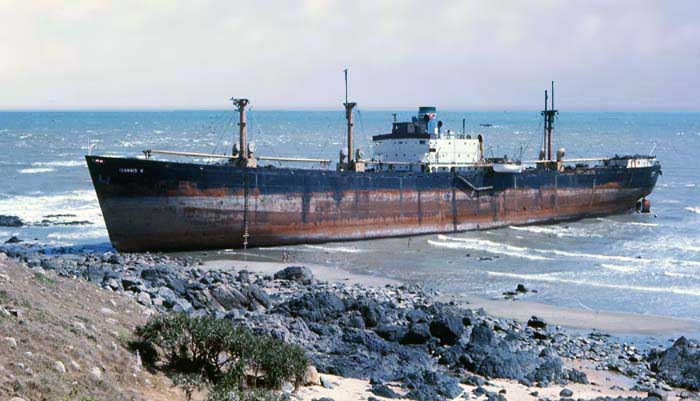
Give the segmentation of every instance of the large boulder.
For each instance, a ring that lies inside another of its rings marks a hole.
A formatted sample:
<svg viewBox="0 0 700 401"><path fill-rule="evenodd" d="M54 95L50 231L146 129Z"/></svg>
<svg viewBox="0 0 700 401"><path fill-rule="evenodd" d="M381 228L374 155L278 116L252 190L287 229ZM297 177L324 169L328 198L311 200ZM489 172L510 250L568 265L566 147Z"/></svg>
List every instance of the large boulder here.
<svg viewBox="0 0 700 401"><path fill-rule="evenodd" d="M539 352L534 349L522 349L517 346L518 339L512 336L500 339L487 324L483 323L473 327L469 343L465 345L458 344L449 349L441 358L441 363L465 368L469 371L485 377L504 378L516 380L529 385L536 381L545 385L566 380L573 379L578 382L583 382L587 381L584 373L576 371L570 371L564 368L562 361L552 348L546 348Z"/></svg>
<svg viewBox="0 0 700 401"><path fill-rule="evenodd" d="M401 340L401 344L411 345L425 344L431 337L429 326L425 323L419 323L411 325L408 331Z"/></svg>
<svg viewBox="0 0 700 401"><path fill-rule="evenodd" d="M226 310L239 309L246 309L249 304L248 298L235 288L228 285L219 285L212 290L211 293L212 297Z"/></svg>
<svg viewBox="0 0 700 401"><path fill-rule="evenodd" d="M315 322L325 321L323 322L333 321L339 318L346 310L343 300L333 293L328 291L319 291L321 292L306 293L300 297L288 301L279 306L278 310L293 317L300 317L308 321Z"/></svg>
<svg viewBox="0 0 700 401"><path fill-rule="evenodd" d="M315 284L316 280L312 272L308 267L304 266L289 266L282 270L275 273L274 275L274 279L281 280L288 280L298 282L305 285Z"/></svg>
<svg viewBox="0 0 700 401"><path fill-rule="evenodd" d="M462 318L461 317L449 312L444 312L433 319L430 324L430 331L431 335L439 339L443 345L454 345L459 340L460 336L464 333L465 329Z"/></svg>
<svg viewBox="0 0 700 401"><path fill-rule="evenodd" d="M700 391L700 349L692 346L688 340L684 337L680 337L672 346L662 351L654 350L648 355L647 360L649 361L651 370L655 372L669 384L676 387L685 388L694 391Z"/></svg>

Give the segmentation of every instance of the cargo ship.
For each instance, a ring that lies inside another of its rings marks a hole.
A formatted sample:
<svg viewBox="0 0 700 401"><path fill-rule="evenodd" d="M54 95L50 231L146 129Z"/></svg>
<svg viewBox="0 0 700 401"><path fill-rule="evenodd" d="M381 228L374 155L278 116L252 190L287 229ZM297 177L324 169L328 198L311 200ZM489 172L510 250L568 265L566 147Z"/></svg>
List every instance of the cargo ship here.
<svg viewBox="0 0 700 401"><path fill-rule="evenodd" d="M640 155L600 158L566 159L563 147L553 153L553 127L556 114L552 83L551 100L545 90L543 145L536 160L514 160L510 158L487 158L484 153L484 137L445 129L434 107L421 107L411 121L393 121L391 132L373 136L373 154L369 159L353 147L354 102L344 101L347 126L347 148L340 151L335 169L262 166L267 162L319 163L329 166L332 160L294 157L268 157L256 155L253 144L247 142L246 99L232 99L239 116L239 136L230 156L167 150L144 150L144 157L125 158L87 155L86 160L112 245L120 251L172 251L272 246L491 229L505 226L557 222L638 210L648 212L651 203L646 198L652 191L661 172L660 164L654 156ZM220 163L193 163L155 159L153 155L222 158Z"/></svg>

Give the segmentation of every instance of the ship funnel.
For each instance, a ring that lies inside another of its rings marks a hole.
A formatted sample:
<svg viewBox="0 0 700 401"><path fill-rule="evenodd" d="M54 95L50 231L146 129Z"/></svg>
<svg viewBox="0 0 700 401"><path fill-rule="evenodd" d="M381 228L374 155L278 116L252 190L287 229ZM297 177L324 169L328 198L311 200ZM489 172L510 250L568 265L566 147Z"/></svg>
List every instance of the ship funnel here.
<svg viewBox="0 0 700 401"><path fill-rule="evenodd" d="M430 134L437 134L436 116L436 107L430 106L420 106L418 112L417 117L417 121L426 123L426 131Z"/></svg>

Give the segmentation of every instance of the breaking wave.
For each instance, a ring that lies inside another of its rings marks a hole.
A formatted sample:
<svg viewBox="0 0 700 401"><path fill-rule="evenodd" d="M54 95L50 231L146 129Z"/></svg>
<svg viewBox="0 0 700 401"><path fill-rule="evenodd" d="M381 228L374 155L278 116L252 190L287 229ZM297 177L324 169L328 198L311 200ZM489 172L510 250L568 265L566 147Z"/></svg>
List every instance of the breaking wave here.
<svg viewBox="0 0 700 401"><path fill-rule="evenodd" d="M4 197L0 197L0 214L11 215L16 215L26 222L34 223L41 222L47 215L56 214L70 214L75 216L71 219L83 221L89 221L95 224L103 225L103 221L95 192L92 190L78 190L68 192L50 195L23 195Z"/></svg>
<svg viewBox="0 0 700 401"><path fill-rule="evenodd" d="M509 229L534 233L538 234L553 235L559 237L602 237L600 234L590 233L580 230L574 229L570 227L556 226L549 227L543 226L509 226Z"/></svg>
<svg viewBox="0 0 700 401"><path fill-rule="evenodd" d="M315 245L306 244L305 247L317 250L319 250L331 253L335 252L344 253L354 253L352 254L367 252L361 249L348 247L329 247L325 246Z"/></svg>
<svg viewBox="0 0 700 401"><path fill-rule="evenodd" d="M67 161L60 161L38 162L34 162L30 164L33 166L38 166L61 167L71 167L86 166L86 162L75 160L71 160Z"/></svg>
<svg viewBox="0 0 700 401"><path fill-rule="evenodd" d="M428 243L433 246L452 249L475 250L482 251L493 254L510 256L533 260L551 260L551 258L537 255L532 255L528 253L528 248L509 245L488 240L484 240L465 238L459 238L442 235L437 235L440 241L428 240Z"/></svg>
<svg viewBox="0 0 700 401"><path fill-rule="evenodd" d="M55 171L55 169L53 168L27 168L25 169L21 169L17 171L21 174L33 174L46 173Z"/></svg>
<svg viewBox="0 0 700 401"><path fill-rule="evenodd" d="M686 207L683 209L693 213L700 214L700 207Z"/></svg>
<svg viewBox="0 0 700 401"><path fill-rule="evenodd" d="M632 273L636 272L640 270L638 266L634 266L620 265L601 263L600 266L606 269L611 270L612 270L624 273Z"/></svg>
<svg viewBox="0 0 700 401"><path fill-rule="evenodd" d="M644 292L667 293L671 293L679 295L687 295L700 297L700 288L657 287L602 283L584 280L577 280L558 277L553 274L522 274L499 272L487 271L487 274L491 276L512 278L521 280L571 284L605 288L619 289Z"/></svg>

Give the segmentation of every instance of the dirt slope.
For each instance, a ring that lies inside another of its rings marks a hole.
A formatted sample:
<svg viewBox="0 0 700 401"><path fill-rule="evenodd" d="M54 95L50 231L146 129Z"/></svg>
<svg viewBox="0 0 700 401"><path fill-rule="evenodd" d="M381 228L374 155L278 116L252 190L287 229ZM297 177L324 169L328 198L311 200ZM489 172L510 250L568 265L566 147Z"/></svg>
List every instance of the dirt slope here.
<svg viewBox="0 0 700 401"><path fill-rule="evenodd" d="M49 272L35 271L8 260L0 252L0 400L18 397L27 400L70 400L88 396L101 400L185 400L184 394L174 389L165 376L151 374L142 369L138 358L125 348L126 341L136 325L146 322L149 312L131 298L101 289L90 283L58 277Z"/></svg>

